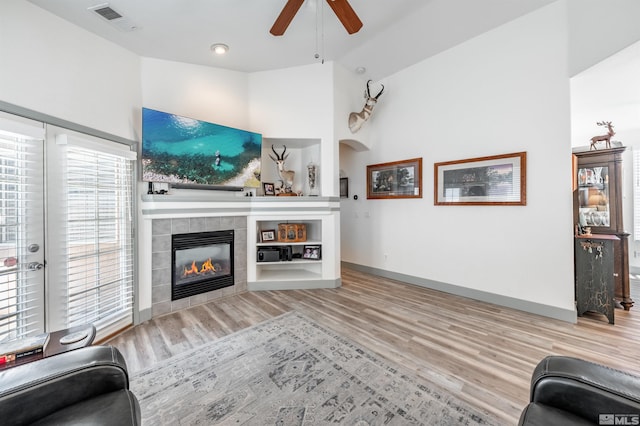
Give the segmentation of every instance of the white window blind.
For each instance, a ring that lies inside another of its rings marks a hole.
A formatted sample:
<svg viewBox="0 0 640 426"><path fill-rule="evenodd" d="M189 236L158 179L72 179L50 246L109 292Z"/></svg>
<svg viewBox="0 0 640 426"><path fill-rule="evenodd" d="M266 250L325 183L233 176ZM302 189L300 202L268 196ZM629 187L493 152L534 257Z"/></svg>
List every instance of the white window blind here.
<svg viewBox="0 0 640 426"><path fill-rule="evenodd" d="M134 250L133 227L133 166L131 151L103 150L68 143L64 148L64 193L65 242L64 246L66 293L66 327L92 322L98 330L98 335L103 337L133 322L133 304Z"/></svg>
<svg viewBox="0 0 640 426"><path fill-rule="evenodd" d="M640 149L633 149L633 195L634 199L633 204L633 237L635 241L640 241Z"/></svg>
<svg viewBox="0 0 640 426"><path fill-rule="evenodd" d="M43 260L43 251L34 252L34 244L42 245L44 232L43 209L43 147L44 131L43 126L25 124L0 117L0 341L24 337L44 331L44 319L43 294L44 290L43 273L40 269L30 270L29 263L40 264Z"/></svg>

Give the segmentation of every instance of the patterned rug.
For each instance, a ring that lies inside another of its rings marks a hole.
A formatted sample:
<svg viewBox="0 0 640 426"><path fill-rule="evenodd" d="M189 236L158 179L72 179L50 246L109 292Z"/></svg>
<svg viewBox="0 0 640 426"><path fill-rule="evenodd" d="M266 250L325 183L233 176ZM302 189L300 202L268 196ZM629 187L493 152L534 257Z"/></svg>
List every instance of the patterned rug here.
<svg viewBox="0 0 640 426"><path fill-rule="evenodd" d="M131 379L131 388L141 404L143 423L149 425L322 425L327 424L350 425L402 425L413 424L436 425L482 425L497 424L487 413L482 413L411 373L297 312L290 312L181 354L137 374Z"/></svg>

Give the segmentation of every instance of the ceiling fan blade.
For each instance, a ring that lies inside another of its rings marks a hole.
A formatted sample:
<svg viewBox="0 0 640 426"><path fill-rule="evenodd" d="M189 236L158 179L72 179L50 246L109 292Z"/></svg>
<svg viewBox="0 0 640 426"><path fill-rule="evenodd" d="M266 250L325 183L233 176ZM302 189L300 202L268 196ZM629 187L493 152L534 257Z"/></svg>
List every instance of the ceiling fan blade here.
<svg viewBox="0 0 640 426"><path fill-rule="evenodd" d="M361 21L347 0L326 0L349 34L353 34L359 31L363 25Z"/></svg>
<svg viewBox="0 0 640 426"><path fill-rule="evenodd" d="M288 0L286 4L270 30L270 33L275 36L279 36L283 35L286 30L294 17L300 8L304 1L305 0Z"/></svg>

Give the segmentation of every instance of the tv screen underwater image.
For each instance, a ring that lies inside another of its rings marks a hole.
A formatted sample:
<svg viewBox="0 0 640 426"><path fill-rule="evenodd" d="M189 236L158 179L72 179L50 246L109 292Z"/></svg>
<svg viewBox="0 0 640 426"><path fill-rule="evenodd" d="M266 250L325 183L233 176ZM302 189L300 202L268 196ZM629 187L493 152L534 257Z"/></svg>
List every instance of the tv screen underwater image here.
<svg viewBox="0 0 640 426"><path fill-rule="evenodd" d="M144 181L236 187L259 187L260 181L262 135L260 134L145 108L142 108L142 177Z"/></svg>

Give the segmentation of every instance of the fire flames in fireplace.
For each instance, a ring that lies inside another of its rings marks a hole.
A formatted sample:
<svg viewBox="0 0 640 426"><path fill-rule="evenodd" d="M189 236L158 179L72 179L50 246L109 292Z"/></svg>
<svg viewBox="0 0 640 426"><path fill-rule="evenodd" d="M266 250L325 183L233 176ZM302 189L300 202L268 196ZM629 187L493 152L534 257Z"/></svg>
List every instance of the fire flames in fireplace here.
<svg viewBox="0 0 640 426"><path fill-rule="evenodd" d="M191 267L183 266L183 271L182 278L186 278L192 276L198 276L203 275L214 274L221 268L218 264L217 267L213 265L211 258L210 258L203 262L199 269L195 260L192 262Z"/></svg>

